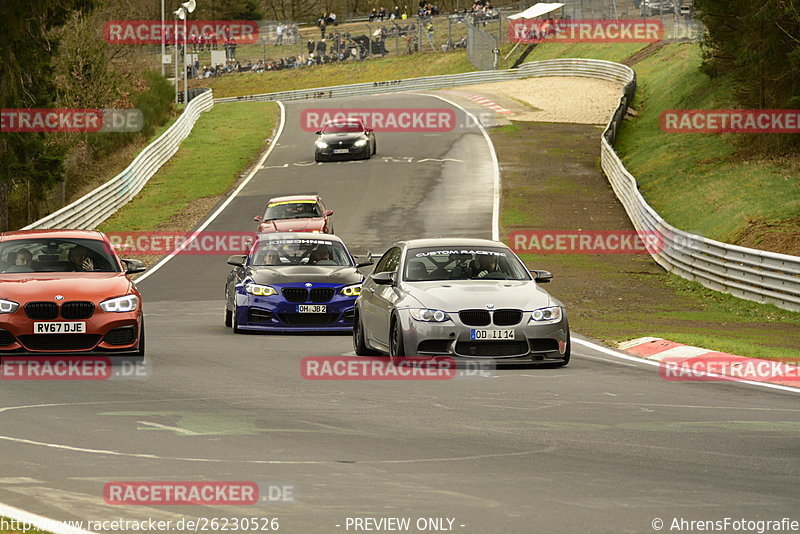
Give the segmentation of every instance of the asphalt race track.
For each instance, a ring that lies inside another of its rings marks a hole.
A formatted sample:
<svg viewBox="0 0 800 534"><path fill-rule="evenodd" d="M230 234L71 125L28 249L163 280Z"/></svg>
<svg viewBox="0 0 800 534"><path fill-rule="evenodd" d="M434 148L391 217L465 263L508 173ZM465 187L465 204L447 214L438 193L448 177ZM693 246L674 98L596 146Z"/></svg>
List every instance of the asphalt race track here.
<svg viewBox="0 0 800 534"><path fill-rule="evenodd" d="M54 519L179 519L183 517L278 517L281 533L344 533L347 517L454 518L453 531L467 533L654 532L651 521L738 519L798 519L800 410L795 394L747 385L663 381L654 367L573 344L572 364L562 369L499 369L494 377L459 378L447 381L307 381L300 377L301 357L344 355L353 349L348 335L235 335L223 325L223 290L228 267L223 256L176 256L139 285L145 299L148 354L147 377L112 381L3 382L0 392L0 502ZM445 102L422 95L394 95L350 100L286 104L286 128L263 168L206 230L251 232L268 196L318 192L334 212L334 227L355 254L384 250L394 240L407 237L444 236L492 237L492 162L485 138L476 130L434 134L378 133L378 156L359 163L313 164L313 134L298 128L302 107L442 107ZM241 481L294 486L293 500L246 506L110 506L103 499L104 483L128 481Z"/></svg>

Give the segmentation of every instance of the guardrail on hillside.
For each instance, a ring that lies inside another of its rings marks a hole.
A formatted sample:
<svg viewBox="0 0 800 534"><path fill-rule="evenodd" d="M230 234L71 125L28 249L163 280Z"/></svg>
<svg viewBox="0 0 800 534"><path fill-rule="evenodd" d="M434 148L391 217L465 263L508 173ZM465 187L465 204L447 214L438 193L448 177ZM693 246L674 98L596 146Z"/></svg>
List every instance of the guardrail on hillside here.
<svg viewBox="0 0 800 534"><path fill-rule="evenodd" d="M398 80L389 82L354 84L220 99L216 102L231 102L253 100L293 100L368 95L372 94L439 89L457 86L543 76L573 76L597 78L624 84L623 95L603 134L601 142L601 162L602 168L637 231L644 232L655 232L663 238L663 248L651 254L656 262L667 270L687 279L697 281L706 287L742 298L764 303L771 303L786 310L800 311L800 257L730 245L676 229L661 218L639 193L636 180L626 169L613 148L617 133L636 90L636 74L629 66L601 60L581 59L556 59L522 64L518 69L486 71Z"/></svg>
<svg viewBox="0 0 800 534"><path fill-rule="evenodd" d="M190 133L199 115L213 107L213 94L210 89L190 101L181 115L165 132L139 153L130 165L118 175L101 186L61 209L23 228L22 230L55 228L92 229L104 221L135 196L158 170L165 163L177 152L179 145Z"/></svg>

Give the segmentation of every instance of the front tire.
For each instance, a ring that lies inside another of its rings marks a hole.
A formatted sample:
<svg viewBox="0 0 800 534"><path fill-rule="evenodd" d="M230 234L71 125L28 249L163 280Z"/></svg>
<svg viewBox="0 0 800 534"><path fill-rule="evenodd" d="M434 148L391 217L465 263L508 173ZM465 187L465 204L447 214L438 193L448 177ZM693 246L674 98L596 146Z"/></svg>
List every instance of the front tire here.
<svg viewBox="0 0 800 534"><path fill-rule="evenodd" d="M359 356L373 356L378 354L377 351L368 348L366 344L363 326L361 322L360 315L356 315L354 322L353 333L353 345L355 354Z"/></svg>
<svg viewBox="0 0 800 534"><path fill-rule="evenodd" d="M232 327L232 319L233 313L231 310L227 309L226 305L224 323L226 327Z"/></svg>
<svg viewBox="0 0 800 534"><path fill-rule="evenodd" d="M402 333L399 323L399 319L395 316L391 322L390 335L390 356L393 363L397 365L404 360L406 355Z"/></svg>

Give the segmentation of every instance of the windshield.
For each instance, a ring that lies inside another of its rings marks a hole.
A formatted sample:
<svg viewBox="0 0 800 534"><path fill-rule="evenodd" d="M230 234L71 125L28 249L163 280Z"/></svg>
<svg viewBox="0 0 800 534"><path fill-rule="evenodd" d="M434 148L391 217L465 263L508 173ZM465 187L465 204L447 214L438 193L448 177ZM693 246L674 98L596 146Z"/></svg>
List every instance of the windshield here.
<svg viewBox="0 0 800 534"><path fill-rule="evenodd" d="M115 256L105 241L86 239L66 239L40 238L11 240L0 243L0 264L2 273L61 272L119 272L120 268Z"/></svg>
<svg viewBox="0 0 800 534"><path fill-rule="evenodd" d="M354 265L353 261L347 250L342 243L323 239L284 239L280 240L261 240L252 250L250 256L250 266L278 266L301 265L337 266L350 266Z"/></svg>
<svg viewBox="0 0 800 534"><path fill-rule="evenodd" d="M322 216L316 201L288 201L284 202L269 203L265 213L264 220L318 217Z"/></svg>
<svg viewBox="0 0 800 534"><path fill-rule="evenodd" d="M343 123L329 123L324 126L322 132L325 133L357 133L365 131L364 128L360 123L356 122L347 122Z"/></svg>
<svg viewBox="0 0 800 534"><path fill-rule="evenodd" d="M406 256L404 281L457 280L487 279L502 280L531 280L528 269L507 249L498 247L471 247L467 248L455 247L426 248L410 249Z"/></svg>

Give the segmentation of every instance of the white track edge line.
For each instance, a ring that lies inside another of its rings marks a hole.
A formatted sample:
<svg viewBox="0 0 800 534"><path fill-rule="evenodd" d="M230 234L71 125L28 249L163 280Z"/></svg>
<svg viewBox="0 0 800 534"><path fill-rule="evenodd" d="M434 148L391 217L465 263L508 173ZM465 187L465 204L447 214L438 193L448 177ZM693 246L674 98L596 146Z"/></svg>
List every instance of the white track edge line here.
<svg viewBox="0 0 800 534"><path fill-rule="evenodd" d="M285 124L286 118L285 105L280 101L276 101L280 109L280 121L278 129L267 150L255 165L250 173L216 210L177 248L151 268L141 276L135 280L137 284L159 270L165 264L170 260L177 255L187 246L212 222L219 216L222 212L238 195L248 184L255 175L261 168L277 144L282 134Z"/></svg>
<svg viewBox="0 0 800 534"><path fill-rule="evenodd" d="M499 230L499 215L500 193L500 176L499 163L495 149L488 132L475 115L460 105L444 97L434 94L425 93L426 96L431 96L441 100L457 108L467 115L478 127L487 143L492 161L493 167L493 196L492 219L492 240L496 241L500 241Z"/></svg>

